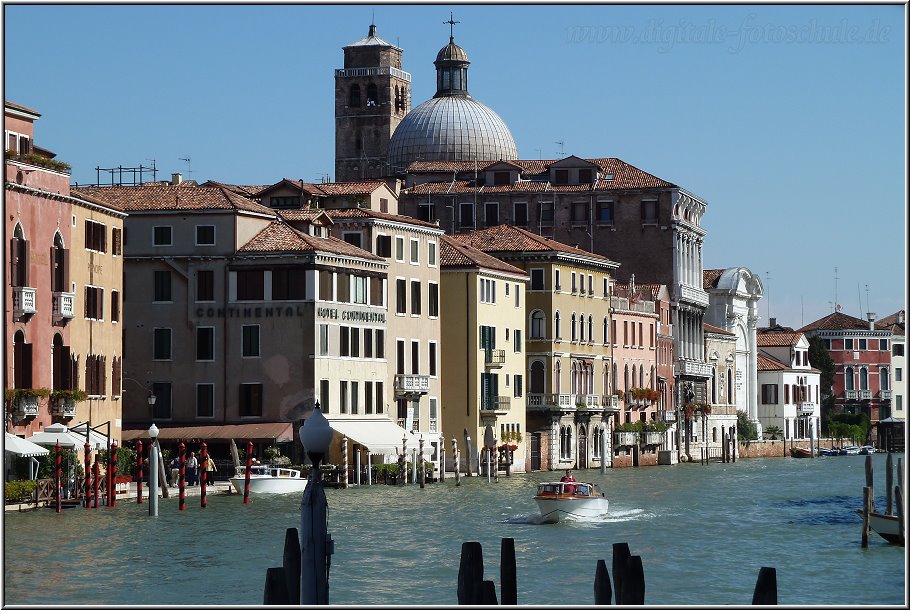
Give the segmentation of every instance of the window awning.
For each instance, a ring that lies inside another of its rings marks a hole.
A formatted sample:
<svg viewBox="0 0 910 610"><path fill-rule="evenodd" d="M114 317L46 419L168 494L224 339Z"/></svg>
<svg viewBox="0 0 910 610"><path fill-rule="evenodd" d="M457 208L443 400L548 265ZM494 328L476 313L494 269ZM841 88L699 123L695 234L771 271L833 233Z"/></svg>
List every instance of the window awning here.
<svg viewBox="0 0 910 610"><path fill-rule="evenodd" d="M47 455L49 450L32 442L14 435L7 432L5 433L4 448L5 452L7 452L24 457L33 457Z"/></svg>
<svg viewBox="0 0 910 610"><path fill-rule="evenodd" d="M392 455L400 453L403 445L403 439L407 437L407 450L418 449L420 435L408 432L403 428L387 418L335 419L328 417L329 425L334 431L347 437L357 443L364 446L371 454ZM425 437L424 449L425 453L433 451L429 440L437 440L438 435L433 434Z"/></svg>
<svg viewBox="0 0 910 610"><path fill-rule="evenodd" d="M266 440L278 442L294 441L293 422L270 422L268 423L257 423L226 425L174 427L160 427L158 438L162 440L194 439L219 440L239 439L256 440ZM148 429L138 429L123 430L121 437L124 441L149 438Z"/></svg>

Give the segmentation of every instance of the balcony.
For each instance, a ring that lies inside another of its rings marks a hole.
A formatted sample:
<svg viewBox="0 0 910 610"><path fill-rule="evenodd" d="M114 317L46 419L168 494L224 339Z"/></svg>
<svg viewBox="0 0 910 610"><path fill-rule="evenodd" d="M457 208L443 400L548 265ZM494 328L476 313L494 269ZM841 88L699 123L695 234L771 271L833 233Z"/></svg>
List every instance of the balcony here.
<svg viewBox="0 0 910 610"><path fill-rule="evenodd" d="M620 407L619 404L619 397L616 395L611 395L607 396L602 396L602 403L604 410L613 411L618 411Z"/></svg>
<svg viewBox="0 0 910 610"><path fill-rule="evenodd" d="M675 366L675 375L679 376L684 375L710 378L712 375L711 366L705 363L691 360L677 359Z"/></svg>
<svg viewBox="0 0 910 610"><path fill-rule="evenodd" d="M880 393L880 399L883 400L891 400L892 396L892 391L888 390L881 390Z"/></svg>
<svg viewBox="0 0 910 610"><path fill-rule="evenodd" d="M859 398L862 400L868 400L872 399L872 391L870 390L859 390Z"/></svg>
<svg viewBox="0 0 910 610"><path fill-rule="evenodd" d="M36 417L38 414L38 409L39 397L37 396L22 394L15 399L14 404L14 414L21 418Z"/></svg>
<svg viewBox="0 0 910 610"><path fill-rule="evenodd" d="M407 374L396 374L394 382L394 389L396 397L401 397L411 395L423 395L429 393L429 376L425 375Z"/></svg>
<svg viewBox="0 0 910 610"><path fill-rule="evenodd" d="M633 432L614 432L614 444L617 446L634 446L638 444L637 437L637 433Z"/></svg>
<svg viewBox="0 0 910 610"><path fill-rule="evenodd" d="M484 363L486 368L501 368L505 362L505 350L499 349L484 349Z"/></svg>
<svg viewBox="0 0 910 610"><path fill-rule="evenodd" d="M53 318L55 322L72 319L74 316L74 306L75 294L68 292L52 292L53 302Z"/></svg>
<svg viewBox="0 0 910 610"><path fill-rule="evenodd" d="M36 289L28 287L13 287L13 314L15 318L33 315L37 312L36 305Z"/></svg>
<svg viewBox="0 0 910 610"><path fill-rule="evenodd" d="M527 394L527 408L548 409L563 409L574 408L574 396L570 394Z"/></svg>
<svg viewBox="0 0 910 610"><path fill-rule="evenodd" d="M598 407L600 403L600 396L598 395L577 394L575 397L575 402L576 406L581 405L588 407Z"/></svg>
<svg viewBox="0 0 910 610"><path fill-rule="evenodd" d="M671 410L663 411L662 419L666 422L675 422L677 418L676 412Z"/></svg>
<svg viewBox="0 0 910 610"><path fill-rule="evenodd" d="M419 432L419 420L415 417L412 421L412 426L411 430L414 432ZM397 419L397 424L402 428L406 429L406 425L407 421L405 417Z"/></svg>
<svg viewBox="0 0 910 610"><path fill-rule="evenodd" d="M63 398L52 401L51 406L51 415L60 416L68 418L73 418L76 414L76 401L71 398Z"/></svg>
<svg viewBox="0 0 910 610"><path fill-rule="evenodd" d="M511 402L511 397L507 396L482 396L480 411L486 413L506 414L510 410Z"/></svg>
<svg viewBox="0 0 910 610"><path fill-rule="evenodd" d="M800 402L796 404L797 409L797 413L801 415L810 415L814 413L816 405L812 402Z"/></svg>
<svg viewBox="0 0 910 610"><path fill-rule="evenodd" d="M661 445L665 442L666 434L665 432L644 432L644 445Z"/></svg>
<svg viewBox="0 0 910 610"><path fill-rule="evenodd" d="M707 307L709 303L708 293L701 289L685 285L680 285L680 299L692 303L705 307Z"/></svg>
<svg viewBox="0 0 910 610"><path fill-rule="evenodd" d="M848 400L857 400L858 398L858 391L856 390L845 390L845 399Z"/></svg>

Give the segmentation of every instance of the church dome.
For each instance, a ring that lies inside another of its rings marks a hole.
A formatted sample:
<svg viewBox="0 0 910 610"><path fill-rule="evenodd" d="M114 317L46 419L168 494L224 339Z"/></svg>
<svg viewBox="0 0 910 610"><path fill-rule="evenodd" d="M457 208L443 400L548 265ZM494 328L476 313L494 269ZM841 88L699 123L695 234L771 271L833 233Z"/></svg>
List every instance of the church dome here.
<svg viewBox="0 0 910 610"><path fill-rule="evenodd" d="M449 44L442 48L438 53L436 58L436 62L449 61L454 61L470 63L467 55L463 48L454 43L454 39L450 38Z"/></svg>
<svg viewBox="0 0 910 610"><path fill-rule="evenodd" d="M514 159L519 157L512 133L495 111L468 96L442 96L432 98L409 112L395 130L389 144L389 163L393 174L403 173L410 163L419 160L446 160L450 161Z"/></svg>

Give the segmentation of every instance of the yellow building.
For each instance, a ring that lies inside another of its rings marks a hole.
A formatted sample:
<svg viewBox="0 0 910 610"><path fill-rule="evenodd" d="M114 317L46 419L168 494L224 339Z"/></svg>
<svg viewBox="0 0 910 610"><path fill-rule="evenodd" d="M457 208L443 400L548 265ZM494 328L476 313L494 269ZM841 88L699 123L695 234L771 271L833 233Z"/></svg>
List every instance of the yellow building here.
<svg viewBox="0 0 910 610"><path fill-rule="evenodd" d="M606 434L606 458L610 460L612 423L610 416L617 408L611 372L610 317L611 274L619 265L608 259L509 225L499 226L452 236L461 243L470 245L522 269L531 278L525 306L526 341L527 415L528 470L599 467L601 460L601 435Z"/></svg>
<svg viewBox="0 0 910 610"><path fill-rule="evenodd" d="M445 323L442 328L442 352L446 367L442 382L443 412L443 429L451 439L457 439L462 458L462 470L478 471L478 449L483 449L485 426L492 426L498 446L513 445L511 470L524 473L527 469L525 342L525 306L528 275L521 269L447 236L440 239L441 285L441 316ZM468 464L468 448L464 440L465 432L471 437L471 462Z"/></svg>

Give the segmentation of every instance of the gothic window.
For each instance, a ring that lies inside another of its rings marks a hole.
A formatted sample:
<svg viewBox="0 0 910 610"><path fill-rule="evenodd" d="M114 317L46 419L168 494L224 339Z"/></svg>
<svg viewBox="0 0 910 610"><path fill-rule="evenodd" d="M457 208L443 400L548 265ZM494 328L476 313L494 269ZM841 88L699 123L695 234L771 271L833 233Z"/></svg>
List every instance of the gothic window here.
<svg viewBox="0 0 910 610"><path fill-rule="evenodd" d="M855 389L854 384L854 369L851 367L846 367L844 372L845 380L845 389L851 391Z"/></svg>
<svg viewBox="0 0 910 610"><path fill-rule="evenodd" d="M554 326L554 336L557 340L561 338L561 320L560 313L557 311L555 315Z"/></svg>
<svg viewBox="0 0 910 610"><path fill-rule="evenodd" d="M889 381L888 368L882 367L879 372L880 380L880 389L885 391L889 390Z"/></svg>
<svg viewBox="0 0 910 610"><path fill-rule="evenodd" d="M17 224L10 246L11 250L11 285L14 287L23 287L28 286L28 243L24 236L24 232L21 225Z"/></svg>
<svg viewBox="0 0 910 610"><path fill-rule="evenodd" d="M539 310L533 312L531 318L531 338L543 338L545 333L544 324L544 313Z"/></svg>
<svg viewBox="0 0 910 610"><path fill-rule="evenodd" d="M535 394L540 394L544 393L544 387L545 375L544 364L540 361L535 361L531 363L530 372L530 385L529 392Z"/></svg>
<svg viewBox="0 0 910 610"><path fill-rule="evenodd" d="M592 315L588 317L588 338L589 342L593 342L594 340L593 325L593 315Z"/></svg>
<svg viewBox="0 0 910 610"><path fill-rule="evenodd" d="M571 327L570 325L571 333L571 341L575 342L577 337L576 330L576 316L574 312L571 317Z"/></svg>
<svg viewBox="0 0 910 610"><path fill-rule="evenodd" d="M69 283L68 272L68 252L64 247L63 240L59 232L55 234L52 256L53 265L52 286L52 292L68 292L67 287Z"/></svg>
<svg viewBox="0 0 910 610"><path fill-rule="evenodd" d="M373 83L367 84L366 95L366 107L373 107L378 105L378 95L377 86Z"/></svg>
<svg viewBox="0 0 910 610"><path fill-rule="evenodd" d="M860 370L860 390L869 390L868 379L868 369L863 366Z"/></svg>
<svg viewBox="0 0 910 610"><path fill-rule="evenodd" d="M361 105L361 96L360 89L359 85L355 84L350 88L349 101L349 106L352 107L359 108Z"/></svg>

